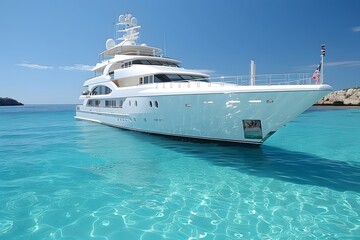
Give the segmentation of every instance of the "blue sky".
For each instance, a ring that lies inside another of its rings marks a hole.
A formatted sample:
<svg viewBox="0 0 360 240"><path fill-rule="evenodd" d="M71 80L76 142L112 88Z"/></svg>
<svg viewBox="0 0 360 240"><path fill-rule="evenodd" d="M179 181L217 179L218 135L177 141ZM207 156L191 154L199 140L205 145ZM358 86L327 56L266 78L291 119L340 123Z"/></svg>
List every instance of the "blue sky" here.
<svg viewBox="0 0 360 240"><path fill-rule="evenodd" d="M327 50L325 61L325 81L333 86L335 90L352 87L360 87L360 0L303 0L299 1L279 0L239 0L217 1L201 0L154 1L86 0L0 0L0 47L1 51L0 66L0 97L12 97L26 104L37 103L79 103L78 99L84 80L94 75L88 69L97 63L99 53L105 49L105 40L114 36L113 24L120 14L129 12L136 16L141 27L139 42L162 48L166 45L166 55L182 61L183 67L208 70L213 75L249 75L249 65L251 58L256 60L257 74L300 72L313 72L320 59L320 45L325 42Z"/></svg>

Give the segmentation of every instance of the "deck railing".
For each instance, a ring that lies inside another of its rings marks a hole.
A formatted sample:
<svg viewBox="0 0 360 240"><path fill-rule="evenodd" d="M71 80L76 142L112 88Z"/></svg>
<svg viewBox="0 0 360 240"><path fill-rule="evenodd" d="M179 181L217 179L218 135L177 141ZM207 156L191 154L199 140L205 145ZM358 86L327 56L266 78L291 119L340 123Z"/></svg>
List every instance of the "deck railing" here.
<svg viewBox="0 0 360 240"><path fill-rule="evenodd" d="M160 83L155 83L157 88L177 88L186 87L190 88L195 86L200 87L209 86L207 87L215 86L219 86L219 84L223 86L228 86L229 84L239 86L251 86L251 75L246 75L244 76L225 76L213 78L209 78L207 83L203 79L187 81L166 82ZM254 83L256 83L252 85L258 86L281 85L313 85L317 83L312 79L312 74L306 73L291 73L289 74L270 74L258 75L254 76Z"/></svg>
<svg viewBox="0 0 360 240"><path fill-rule="evenodd" d="M288 74L272 74L254 75L255 83L254 85L296 85L315 84L315 81L312 80L312 74L306 73L292 73ZM219 82L230 83L238 85L242 85L244 86L251 85L251 75L245 75L243 76L227 76L208 79L212 82Z"/></svg>

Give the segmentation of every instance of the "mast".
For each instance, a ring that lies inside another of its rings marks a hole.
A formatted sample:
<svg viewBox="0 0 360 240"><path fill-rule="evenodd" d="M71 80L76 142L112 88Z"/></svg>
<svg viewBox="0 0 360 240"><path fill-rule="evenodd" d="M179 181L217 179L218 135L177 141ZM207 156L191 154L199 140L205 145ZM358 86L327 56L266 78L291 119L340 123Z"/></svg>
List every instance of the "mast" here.
<svg viewBox="0 0 360 240"><path fill-rule="evenodd" d="M255 61L253 60L251 60L250 65L250 84L251 86L255 85L255 75L256 77L255 68Z"/></svg>
<svg viewBox="0 0 360 240"><path fill-rule="evenodd" d="M324 64L325 48L325 44L322 44L321 47L321 61L320 76L320 84L323 84L324 80Z"/></svg>
<svg viewBox="0 0 360 240"><path fill-rule="evenodd" d="M132 14L128 13L129 14L121 15L119 16L119 20L117 24L115 24L121 28L116 31L120 34L123 33L123 36L116 39L116 41L123 41L119 43L121 44L119 45L136 45L136 40L138 39L139 35L138 29L142 26L138 25L137 20Z"/></svg>

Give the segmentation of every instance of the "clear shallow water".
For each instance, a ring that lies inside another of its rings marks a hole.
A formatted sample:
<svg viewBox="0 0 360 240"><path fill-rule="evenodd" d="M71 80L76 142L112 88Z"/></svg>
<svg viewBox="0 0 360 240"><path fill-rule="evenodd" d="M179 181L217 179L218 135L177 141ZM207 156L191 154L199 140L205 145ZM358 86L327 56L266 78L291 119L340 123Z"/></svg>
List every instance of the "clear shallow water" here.
<svg viewBox="0 0 360 240"><path fill-rule="evenodd" d="M0 107L0 239L194 239L355 239L360 237L360 109L325 110L321 108L309 110L275 134L260 148L241 146L222 146L179 141L163 137L131 132L87 122L74 121L74 105L35 105L22 107Z"/></svg>

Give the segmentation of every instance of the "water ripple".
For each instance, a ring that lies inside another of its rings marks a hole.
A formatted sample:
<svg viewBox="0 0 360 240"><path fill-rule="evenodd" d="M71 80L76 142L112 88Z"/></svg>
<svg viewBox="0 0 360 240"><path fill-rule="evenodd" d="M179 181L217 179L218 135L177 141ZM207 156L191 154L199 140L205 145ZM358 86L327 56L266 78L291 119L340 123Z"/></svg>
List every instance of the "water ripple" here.
<svg viewBox="0 0 360 240"><path fill-rule="evenodd" d="M265 239L356 239L360 234L360 162L357 148L341 145L345 152L330 151L322 145L310 152L308 146L315 144L302 140L286 146L279 139L276 146L265 145L260 148L239 147L176 141L161 137L119 130L95 124L73 121L73 111L54 111L50 114L46 111L20 113L15 117L5 114L0 119L0 160L0 239L70 239L74 240L94 239ZM317 111L311 111L303 118L298 118L294 128L289 126L290 131L305 133L312 120L312 136L316 124L322 121L322 117L316 118ZM328 123L321 135L328 136L336 126ZM326 111L326 121L336 118L331 111ZM292 135L279 132L286 141ZM341 132L338 137L345 136L340 128L336 128ZM17 131L12 138L12 131ZM359 130L353 129L354 134Z"/></svg>

